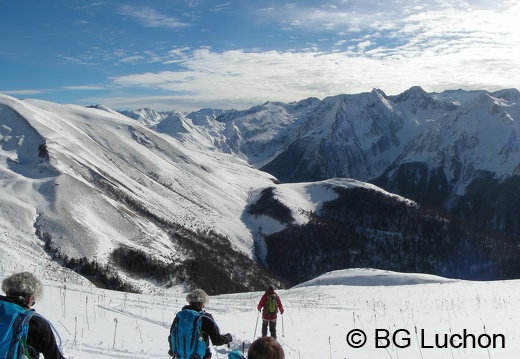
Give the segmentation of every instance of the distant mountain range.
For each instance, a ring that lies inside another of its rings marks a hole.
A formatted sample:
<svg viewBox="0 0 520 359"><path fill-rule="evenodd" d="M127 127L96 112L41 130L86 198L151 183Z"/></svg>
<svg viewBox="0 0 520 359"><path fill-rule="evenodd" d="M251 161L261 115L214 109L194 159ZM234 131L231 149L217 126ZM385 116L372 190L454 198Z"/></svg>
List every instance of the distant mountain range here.
<svg viewBox="0 0 520 359"><path fill-rule="evenodd" d="M365 266L404 272L421 272L451 277L474 279L518 278L520 274L519 255L519 145L520 93L514 89L495 92L457 90L431 94L416 86L394 97L374 88L370 93L306 99L295 103L268 102L244 111L204 109L193 113L157 112L151 109L118 112L99 105L88 108L31 100L19 100L0 94L0 176L4 195L0 217L1 262L16 265L27 258L27 252L40 253L41 260L64 266L83 274L97 284L132 291L132 283L145 281L151 290L172 285L204 285L211 294L261 288L267 283L292 286L331 270Z"/></svg>

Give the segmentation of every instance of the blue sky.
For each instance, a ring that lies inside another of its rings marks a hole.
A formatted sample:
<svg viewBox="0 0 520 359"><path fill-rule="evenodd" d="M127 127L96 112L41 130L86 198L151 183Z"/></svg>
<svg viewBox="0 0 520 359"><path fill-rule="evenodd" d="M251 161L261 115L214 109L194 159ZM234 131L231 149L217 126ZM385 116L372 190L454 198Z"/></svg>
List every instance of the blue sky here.
<svg viewBox="0 0 520 359"><path fill-rule="evenodd" d="M0 92L20 98L37 98L55 102L85 105L102 104L115 109L134 109L149 107L158 110L194 111L202 108L243 109L269 101L297 101L313 96L321 99L330 95L361 93L377 88L392 96L418 84L429 92L462 88L493 90L520 87L520 2L516 0L385 0L277 1L247 0L149 0L145 1L25 0L3 2L0 15Z"/></svg>

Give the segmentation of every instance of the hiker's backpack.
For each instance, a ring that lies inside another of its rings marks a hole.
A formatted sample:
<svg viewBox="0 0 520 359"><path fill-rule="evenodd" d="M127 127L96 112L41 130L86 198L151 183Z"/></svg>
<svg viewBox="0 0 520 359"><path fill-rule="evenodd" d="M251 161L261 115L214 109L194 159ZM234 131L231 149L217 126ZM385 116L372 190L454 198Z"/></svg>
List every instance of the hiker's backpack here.
<svg viewBox="0 0 520 359"><path fill-rule="evenodd" d="M199 312L189 309L183 309L177 313L173 323L170 335L170 345L172 354L174 358L187 359L202 359L206 352L206 345L202 333L202 317L204 313L203 311Z"/></svg>
<svg viewBox="0 0 520 359"><path fill-rule="evenodd" d="M29 358L30 356L28 352L27 337L29 329L29 321L35 312L31 309L25 309L20 306L10 302L0 301L0 359L14 359Z"/></svg>
<svg viewBox="0 0 520 359"><path fill-rule="evenodd" d="M265 313L270 314L275 314L278 312L278 308L277 297L275 293L268 295L266 299L265 306L264 304Z"/></svg>

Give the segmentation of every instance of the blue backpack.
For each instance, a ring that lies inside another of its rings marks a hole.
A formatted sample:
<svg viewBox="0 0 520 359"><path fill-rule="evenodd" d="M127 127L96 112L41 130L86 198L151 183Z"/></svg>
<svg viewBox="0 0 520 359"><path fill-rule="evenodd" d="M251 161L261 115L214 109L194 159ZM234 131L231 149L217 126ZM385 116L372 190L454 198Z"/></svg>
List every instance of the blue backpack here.
<svg viewBox="0 0 520 359"><path fill-rule="evenodd" d="M29 327L29 321L35 312L31 309L25 309L20 306L10 302L0 301L0 359L14 359L29 358L27 338Z"/></svg>
<svg viewBox="0 0 520 359"><path fill-rule="evenodd" d="M206 352L206 344L202 332L202 319L204 311L199 312L189 309L183 309L177 313L173 323L170 335L170 345L172 354L174 358L187 359L203 359Z"/></svg>

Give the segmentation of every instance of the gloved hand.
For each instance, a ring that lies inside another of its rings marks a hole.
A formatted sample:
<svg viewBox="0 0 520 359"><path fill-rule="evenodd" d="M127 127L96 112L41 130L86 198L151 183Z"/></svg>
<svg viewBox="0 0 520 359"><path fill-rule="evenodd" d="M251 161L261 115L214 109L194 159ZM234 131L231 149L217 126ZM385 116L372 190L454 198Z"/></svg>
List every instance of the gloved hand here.
<svg viewBox="0 0 520 359"><path fill-rule="evenodd" d="M231 334L229 333L225 334L224 337L226 337L227 341L228 344L233 341L233 338Z"/></svg>
<svg viewBox="0 0 520 359"><path fill-rule="evenodd" d="M285 311L281 311L280 314L283 314L284 312Z"/></svg>

